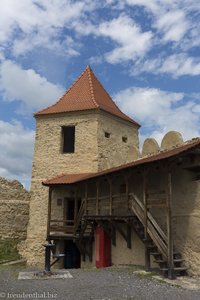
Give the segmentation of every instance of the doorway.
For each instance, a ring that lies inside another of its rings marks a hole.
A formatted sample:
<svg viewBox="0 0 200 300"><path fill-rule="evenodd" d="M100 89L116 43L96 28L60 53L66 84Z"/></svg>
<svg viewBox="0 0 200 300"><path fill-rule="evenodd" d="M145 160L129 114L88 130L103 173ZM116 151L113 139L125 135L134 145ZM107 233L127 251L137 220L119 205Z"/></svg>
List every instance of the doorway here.
<svg viewBox="0 0 200 300"><path fill-rule="evenodd" d="M65 251L64 264L64 268L69 269L76 268L80 268L81 261L81 257L80 252L76 245L73 241L74 240L66 240L65 243Z"/></svg>

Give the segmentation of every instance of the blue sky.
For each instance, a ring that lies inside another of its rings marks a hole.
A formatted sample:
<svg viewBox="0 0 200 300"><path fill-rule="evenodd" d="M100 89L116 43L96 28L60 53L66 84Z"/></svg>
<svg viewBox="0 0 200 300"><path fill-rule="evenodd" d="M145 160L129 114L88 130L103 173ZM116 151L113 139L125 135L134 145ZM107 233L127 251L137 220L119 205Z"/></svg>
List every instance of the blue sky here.
<svg viewBox="0 0 200 300"><path fill-rule="evenodd" d="M55 102L89 64L99 79L121 109L141 124L140 136L141 142L148 136L156 138L160 142L164 134L170 130L178 130L186 140L200 135L200 14L200 0L119 0L84 0L80 1L58 0L1 0L0 21L0 100L1 104L0 115L0 176L17 179L28 186L30 181L35 129L35 122L32 113Z"/></svg>

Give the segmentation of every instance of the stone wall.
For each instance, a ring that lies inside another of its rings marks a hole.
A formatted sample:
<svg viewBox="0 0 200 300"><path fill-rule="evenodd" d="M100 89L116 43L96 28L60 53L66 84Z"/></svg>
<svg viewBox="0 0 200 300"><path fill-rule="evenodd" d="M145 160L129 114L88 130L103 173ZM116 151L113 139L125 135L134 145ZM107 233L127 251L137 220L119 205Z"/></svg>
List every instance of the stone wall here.
<svg viewBox="0 0 200 300"><path fill-rule="evenodd" d="M182 255L186 265L188 269L189 274L196 275L200 275L200 212L200 180L194 180L194 174L186 170L182 170L177 166L174 171L172 179L173 181L172 189L173 197L173 227L174 241L176 248ZM178 175L182 171L182 176Z"/></svg>
<svg viewBox="0 0 200 300"><path fill-rule="evenodd" d="M30 194L23 188L22 184L15 180L11 181L0 177L0 208L1 206L0 213L0 239L13 239L24 240L26 237L27 227L29 216L29 206Z"/></svg>
<svg viewBox="0 0 200 300"><path fill-rule="evenodd" d="M104 112L101 112L98 117L99 121L98 122L98 157L99 171L127 163L131 161L135 160L135 148L138 149L139 147L138 132L138 126L126 121L119 119L114 116L111 116ZM107 138L105 137L105 133L109 133L111 137Z"/></svg>

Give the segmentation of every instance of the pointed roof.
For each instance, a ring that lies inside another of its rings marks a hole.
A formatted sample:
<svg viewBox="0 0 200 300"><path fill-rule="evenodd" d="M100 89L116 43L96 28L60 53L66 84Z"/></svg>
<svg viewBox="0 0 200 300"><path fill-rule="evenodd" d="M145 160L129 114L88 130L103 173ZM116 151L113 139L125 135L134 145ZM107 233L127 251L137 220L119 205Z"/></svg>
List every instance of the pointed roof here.
<svg viewBox="0 0 200 300"><path fill-rule="evenodd" d="M36 116L61 113L66 112L80 111L84 110L99 109L103 110L116 116L120 118L133 123L139 126L139 124L129 117L122 112L117 106L96 77L89 65L86 68L78 78L60 99L54 104L34 114Z"/></svg>

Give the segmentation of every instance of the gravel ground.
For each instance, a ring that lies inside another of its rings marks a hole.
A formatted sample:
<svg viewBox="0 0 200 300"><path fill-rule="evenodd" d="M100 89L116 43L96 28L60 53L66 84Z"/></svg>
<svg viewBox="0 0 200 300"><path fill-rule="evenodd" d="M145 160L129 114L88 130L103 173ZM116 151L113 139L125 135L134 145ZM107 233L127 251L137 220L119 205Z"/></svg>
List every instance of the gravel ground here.
<svg viewBox="0 0 200 300"><path fill-rule="evenodd" d="M187 299L198 300L200 299L200 290L191 290L169 284L152 278L152 276L139 274L134 273L135 269L131 267L98 269L74 269L69 271L74 278L63 279L17 280L19 271L28 271L27 269L8 266L4 267L0 266L0 299L41 299L72 300L85 300L89 299L98 300L121 300L125 299L142 300L146 299L151 300L183 300Z"/></svg>

